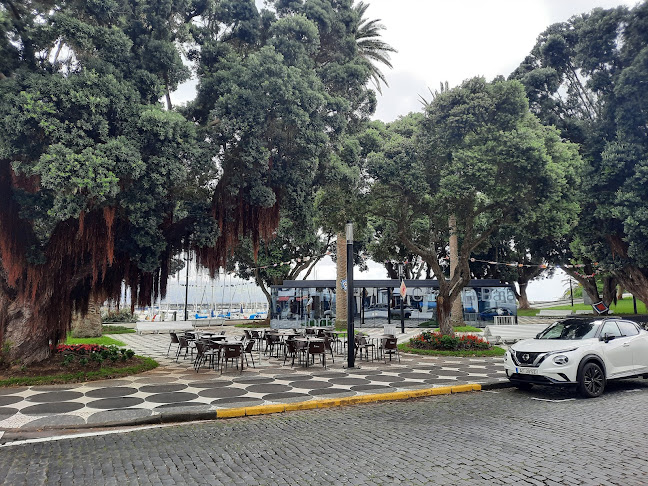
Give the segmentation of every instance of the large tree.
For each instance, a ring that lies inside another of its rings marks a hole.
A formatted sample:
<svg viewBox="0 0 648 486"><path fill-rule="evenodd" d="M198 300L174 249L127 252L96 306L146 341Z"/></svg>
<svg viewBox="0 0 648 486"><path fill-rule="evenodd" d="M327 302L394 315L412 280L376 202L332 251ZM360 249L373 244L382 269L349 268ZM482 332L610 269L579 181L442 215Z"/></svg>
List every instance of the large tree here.
<svg viewBox="0 0 648 486"><path fill-rule="evenodd" d="M135 302L146 303L165 287L168 263L181 235L191 233L189 228L175 220L174 211L179 205L191 206L193 190L184 190L184 183L203 161L195 143L195 128L177 113L164 111L158 101L165 91L187 75L175 43L185 37L185 27L201 9L186 2L167 2L163 6L146 2L63 2L36 0L18 3L5 0L0 7L2 25L0 79L0 224L0 334L6 359L28 362L47 357L51 345L66 335L73 310L85 312L89 299L118 298L123 280L131 289Z"/></svg>
<svg viewBox="0 0 648 486"><path fill-rule="evenodd" d="M648 299L648 248L646 244L647 215L645 178L648 155L648 109L648 92L644 83L648 70L648 3L642 2L632 9L621 7L607 10L596 9L589 13L575 16L567 22L552 25L540 35L531 53L511 76L525 85L532 109L544 122L555 125L565 138L578 143L587 166L583 177L580 220L565 251L565 256L575 256L579 260L562 262L585 264L589 267L579 270L565 266L566 271L586 285L586 289L595 299L600 295L592 275L603 272L607 274L603 297L607 304L613 297L614 278L642 301Z"/></svg>
<svg viewBox="0 0 648 486"><path fill-rule="evenodd" d="M514 224L536 216L537 212L543 210L545 201L560 199L577 177L580 164L576 149L570 144L562 142L555 129L543 126L528 110L528 105L522 84L498 79L490 83L481 78L474 78L453 89L438 94L427 106L417 137L404 143L388 143L372 157L372 172L377 182L373 189L375 200L391 201L381 207L391 210L386 217L397 224L402 244L423 257L430 266L440 285L437 307L437 317L442 333L453 333L449 318L451 306L470 279L469 263L472 254L503 224ZM448 248L451 230L458 233L458 270L448 280L439 259ZM456 216L456 231L449 228L450 215Z"/></svg>

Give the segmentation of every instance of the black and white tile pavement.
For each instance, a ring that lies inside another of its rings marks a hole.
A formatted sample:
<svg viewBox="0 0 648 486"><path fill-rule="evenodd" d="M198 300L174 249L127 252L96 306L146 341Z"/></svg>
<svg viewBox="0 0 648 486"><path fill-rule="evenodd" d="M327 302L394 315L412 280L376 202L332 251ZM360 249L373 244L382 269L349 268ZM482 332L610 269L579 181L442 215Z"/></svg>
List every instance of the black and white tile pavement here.
<svg viewBox="0 0 648 486"><path fill-rule="evenodd" d="M224 408L300 401L469 383L485 384L506 381L501 358L459 358L401 355L401 361L368 361L357 359L355 369L345 369L345 356L338 356L333 364L328 358L326 370L318 363L307 368L283 363L283 359L269 358L258 352L254 352L255 368L247 367L242 371L230 368L223 373L205 368L196 373L189 358L175 361L173 348L170 357L166 356L169 343L169 334L124 334L115 336L138 354L151 357L160 363L159 368L140 374L117 379L65 385L22 387L0 389L0 430L69 427L88 425L129 424L161 414L203 412ZM231 336L240 336L240 329L228 328L226 332ZM401 341L420 331L409 330ZM369 334L381 335L382 329L372 329Z"/></svg>

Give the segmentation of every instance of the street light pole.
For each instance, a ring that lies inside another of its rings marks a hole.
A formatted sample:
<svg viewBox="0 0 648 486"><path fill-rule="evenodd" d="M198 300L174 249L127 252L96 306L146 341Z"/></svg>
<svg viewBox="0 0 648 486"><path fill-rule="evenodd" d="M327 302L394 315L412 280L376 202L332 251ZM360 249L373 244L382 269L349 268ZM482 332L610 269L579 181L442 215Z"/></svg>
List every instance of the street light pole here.
<svg viewBox="0 0 648 486"><path fill-rule="evenodd" d="M400 309L401 329L401 333L404 333L404 299L402 295L401 294L400 305ZM399 277L401 281L401 285L402 285L403 277L403 264L399 262Z"/></svg>
<svg viewBox="0 0 648 486"><path fill-rule="evenodd" d="M190 257L189 259L189 254L187 251L186 264L186 278L185 299L185 305L184 320L188 322L188 287L189 265Z"/></svg>
<svg viewBox="0 0 648 486"><path fill-rule="evenodd" d="M346 228L347 252L346 256L347 260L347 314L348 368L354 368L355 354L354 323L353 316L353 295L354 291L353 272L353 224L347 221Z"/></svg>

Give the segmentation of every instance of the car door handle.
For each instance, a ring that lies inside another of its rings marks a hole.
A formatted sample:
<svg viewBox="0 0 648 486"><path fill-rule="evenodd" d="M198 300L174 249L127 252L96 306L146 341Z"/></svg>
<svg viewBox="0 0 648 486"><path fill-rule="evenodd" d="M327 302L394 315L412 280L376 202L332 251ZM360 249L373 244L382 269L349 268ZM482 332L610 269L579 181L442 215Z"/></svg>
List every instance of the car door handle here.
<svg viewBox="0 0 648 486"><path fill-rule="evenodd" d="M629 347L630 345L630 343L625 343L621 346L625 347Z"/></svg>

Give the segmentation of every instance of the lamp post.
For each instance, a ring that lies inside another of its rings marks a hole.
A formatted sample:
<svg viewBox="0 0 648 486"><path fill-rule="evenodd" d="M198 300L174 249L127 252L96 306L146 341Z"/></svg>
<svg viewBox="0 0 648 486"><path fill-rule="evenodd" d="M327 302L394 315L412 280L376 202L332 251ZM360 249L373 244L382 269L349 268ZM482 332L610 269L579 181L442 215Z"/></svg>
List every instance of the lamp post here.
<svg viewBox="0 0 648 486"><path fill-rule="evenodd" d="M189 254L187 251L186 266L186 275L185 296L185 303L184 320L188 322L188 287L189 265L190 257L189 259Z"/></svg>
<svg viewBox="0 0 648 486"><path fill-rule="evenodd" d="M353 313L353 295L354 291L353 272L353 224L347 221L346 228L347 254L346 253L347 263L347 319L348 363L348 368L354 368L355 352L354 326Z"/></svg>
<svg viewBox="0 0 648 486"><path fill-rule="evenodd" d="M401 294L400 305L400 311L401 329L401 333L404 333L404 298ZM401 284L402 284L403 274L403 264L399 263L398 267L399 273L399 279L401 280Z"/></svg>

